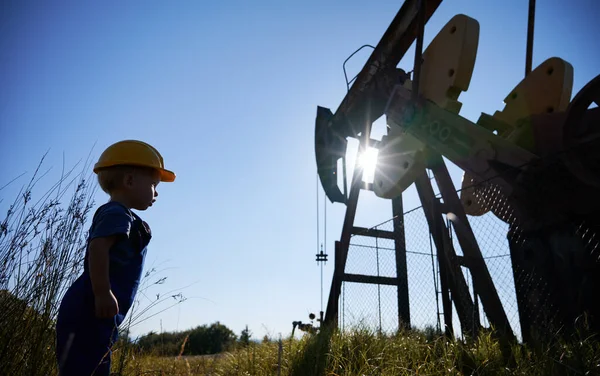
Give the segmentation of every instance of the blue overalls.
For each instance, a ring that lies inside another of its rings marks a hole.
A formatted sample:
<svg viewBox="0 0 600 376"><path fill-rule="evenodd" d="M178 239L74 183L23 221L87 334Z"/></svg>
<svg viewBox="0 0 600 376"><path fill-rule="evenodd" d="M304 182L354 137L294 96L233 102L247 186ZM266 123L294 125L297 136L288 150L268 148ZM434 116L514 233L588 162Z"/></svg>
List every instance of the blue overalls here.
<svg viewBox="0 0 600 376"><path fill-rule="evenodd" d="M110 202L101 206L95 213L88 237L83 273L66 292L59 309L56 328L57 335L56 352L60 376L68 376L109 375L111 362L111 347L118 337L118 327L123 321L134 300L141 278L147 246L152 236L148 225L129 209L117 202ZM119 307L119 313L111 319L100 319L95 316L95 302L89 272L88 259L89 243L93 238L110 236L120 235L109 252L109 276L111 289L117 300Z"/></svg>

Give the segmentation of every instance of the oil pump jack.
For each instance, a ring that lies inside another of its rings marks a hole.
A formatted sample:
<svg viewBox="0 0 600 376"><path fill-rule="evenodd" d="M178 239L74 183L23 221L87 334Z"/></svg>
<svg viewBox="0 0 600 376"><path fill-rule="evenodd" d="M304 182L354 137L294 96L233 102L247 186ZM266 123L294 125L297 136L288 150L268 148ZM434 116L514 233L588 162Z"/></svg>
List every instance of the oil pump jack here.
<svg viewBox="0 0 600 376"><path fill-rule="evenodd" d="M337 322L341 282L377 283L398 286L398 326L410 326L402 206L402 193L414 182L437 250L446 330L451 330L453 305L465 334L476 335L480 325L473 318L474 303L460 267L467 267L488 320L501 335L513 339L514 335L469 222L469 216L480 216L490 212L510 226L507 236L511 257L522 337L524 341L555 334L557 328L569 333L578 318L585 317L591 331L600 332L600 253L596 232L600 227L600 168L600 108L591 108L592 104L600 105L600 75L589 82L571 99L574 69L568 62L558 57L549 58L531 71L532 21L535 1L531 0L525 78L505 97L505 107L491 115L482 113L476 123L460 116L459 94L468 89L475 63L479 36L479 23L468 15L459 14L450 19L423 51L423 28L442 0L406 0L375 48L335 113L324 107L318 107L315 128L315 155L320 182L329 200L347 206L341 237L335 244L335 267L324 322ZM351 238L355 234L393 239L395 243L397 276L393 278L351 274L344 272ZM378 196L392 201L394 231L371 230L353 226L360 190L371 190ZM342 159L344 172L348 138L359 139L359 154L371 146L379 150L373 183L363 183L361 167L355 167L349 191L338 187L338 160ZM396 66L416 39L415 64L412 76ZM386 116L387 134L379 141L370 138L372 123L382 116ZM458 192L452 182L444 158L464 171L462 186ZM449 236L447 220L451 221L464 256L458 257ZM435 196L427 170L433 174L442 199ZM541 281L535 285L523 283L523 277Z"/></svg>

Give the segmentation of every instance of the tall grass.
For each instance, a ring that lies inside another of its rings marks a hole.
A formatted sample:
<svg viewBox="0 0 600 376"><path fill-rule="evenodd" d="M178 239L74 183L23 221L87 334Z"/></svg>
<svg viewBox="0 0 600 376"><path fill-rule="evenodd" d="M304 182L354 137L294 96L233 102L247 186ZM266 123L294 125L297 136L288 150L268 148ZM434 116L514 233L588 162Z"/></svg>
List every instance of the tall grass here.
<svg viewBox="0 0 600 376"><path fill-rule="evenodd" d="M76 166L67 171L63 170L58 180L35 200L37 187L48 172L42 173L43 157L30 179L21 189L0 222L0 374L9 375L45 376L56 374L55 345L55 322L62 297L66 290L82 271L87 233L97 185L88 160L77 173ZM122 349L127 350L129 329L149 318L184 301L183 294L171 291L143 305L137 300L120 331L123 338L119 343ZM161 272L151 268L142 278L140 292L165 282L166 277L156 276ZM116 367L123 369L131 357L126 357ZM157 312L156 308L167 302L173 303Z"/></svg>
<svg viewBox="0 0 600 376"><path fill-rule="evenodd" d="M600 347L597 341L590 338L568 341L560 340L541 351L515 344L512 350L513 357L509 364L503 355L500 344L488 333L484 333L475 341L466 342L449 340L442 336L432 336L418 330L404 331L391 335L385 335L365 327L358 327L342 332L327 329L316 335L306 335L300 340L284 340L282 361L278 360L278 343L272 342L259 344L255 343L218 356L178 357L163 357L139 354L124 372L124 376L145 375L229 376L240 375L271 376L275 375L296 376L432 375L600 375Z"/></svg>
<svg viewBox="0 0 600 376"><path fill-rule="evenodd" d="M76 174L74 169L62 173L58 181L35 201L33 192L39 180L44 177L40 170L43 165L43 158L30 180L21 190L0 223L0 288L2 292L0 298L0 368L5 375L48 375L55 372L54 348L54 324L61 297L76 273L82 266L85 239L84 224L93 204L92 200L94 189L88 182L90 177L82 173Z"/></svg>

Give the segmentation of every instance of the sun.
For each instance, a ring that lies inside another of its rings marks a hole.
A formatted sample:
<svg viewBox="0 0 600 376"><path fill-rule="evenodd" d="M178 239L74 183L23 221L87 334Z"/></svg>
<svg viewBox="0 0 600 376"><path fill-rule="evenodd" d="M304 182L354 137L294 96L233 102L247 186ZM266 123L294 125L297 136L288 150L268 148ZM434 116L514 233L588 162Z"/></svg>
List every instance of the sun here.
<svg viewBox="0 0 600 376"><path fill-rule="evenodd" d="M363 181L367 183L372 183L374 179L374 175L376 166L378 153L378 149L370 147L368 147L365 152L359 154L358 159L358 163L359 167L363 169Z"/></svg>

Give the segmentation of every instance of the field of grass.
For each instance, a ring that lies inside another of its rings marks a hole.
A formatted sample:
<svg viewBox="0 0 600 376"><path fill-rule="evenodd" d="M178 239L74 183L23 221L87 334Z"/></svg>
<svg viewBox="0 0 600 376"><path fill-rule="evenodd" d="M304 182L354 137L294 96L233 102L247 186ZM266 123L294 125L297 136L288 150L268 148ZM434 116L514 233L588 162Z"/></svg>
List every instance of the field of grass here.
<svg viewBox="0 0 600 376"><path fill-rule="evenodd" d="M550 347L535 351L519 346L513 346L511 359L504 358L497 341L485 334L477 341L466 343L458 341L449 341L440 336L435 337L419 332L409 331L392 336L384 336L365 328L358 328L345 332L329 331L297 340L282 340L280 361L278 342L258 343L217 356L164 358L116 351L115 356L116 364L126 356L125 366L120 374L125 376L142 375L202 375L225 376L242 375L271 376L280 374L286 376L352 376L375 375L600 375L600 347L598 342L590 340L557 343Z"/></svg>
<svg viewBox="0 0 600 376"><path fill-rule="evenodd" d="M307 335L299 340L284 339L280 342L253 343L215 356L158 357L148 352L143 353L132 342L122 341L114 348L113 365L114 374L122 376L163 375L206 375L217 376L240 375L326 376L409 375L600 375L600 342L595 338L583 335L568 340L560 339L536 349L515 345L509 349L503 347L487 333L482 334L478 340L469 342L451 341L433 332L408 331L389 336L360 327L342 332L325 329L317 335ZM56 376L54 349L54 327L58 306L65 289L80 270L85 243L86 221L90 214L94 189L89 184L90 176L70 170L47 192L34 201L32 192L38 177L39 169L19 194L0 223L0 375ZM158 299L149 306L141 308L134 321L142 320L153 313L152 308L163 301ZM149 273L149 286L163 282L164 277L157 280ZM184 339L179 345L183 350L186 344Z"/></svg>

